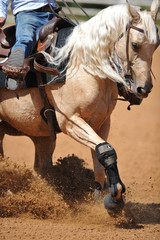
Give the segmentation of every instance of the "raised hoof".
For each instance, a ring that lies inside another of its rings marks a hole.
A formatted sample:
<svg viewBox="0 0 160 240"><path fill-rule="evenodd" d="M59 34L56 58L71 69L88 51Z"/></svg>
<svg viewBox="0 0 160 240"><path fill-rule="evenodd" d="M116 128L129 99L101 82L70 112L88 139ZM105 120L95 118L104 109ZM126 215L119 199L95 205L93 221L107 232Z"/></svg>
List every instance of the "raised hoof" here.
<svg viewBox="0 0 160 240"><path fill-rule="evenodd" d="M112 194L108 194L104 199L104 206L107 210L109 215L113 217L118 217L121 213L124 207L124 202L122 197L120 200L114 200L111 195Z"/></svg>
<svg viewBox="0 0 160 240"><path fill-rule="evenodd" d="M111 187L110 186L109 190L111 194L111 196L116 198L116 200L119 199L121 199L122 192L123 194L125 191L125 187L123 183L121 182L122 183L112 184Z"/></svg>

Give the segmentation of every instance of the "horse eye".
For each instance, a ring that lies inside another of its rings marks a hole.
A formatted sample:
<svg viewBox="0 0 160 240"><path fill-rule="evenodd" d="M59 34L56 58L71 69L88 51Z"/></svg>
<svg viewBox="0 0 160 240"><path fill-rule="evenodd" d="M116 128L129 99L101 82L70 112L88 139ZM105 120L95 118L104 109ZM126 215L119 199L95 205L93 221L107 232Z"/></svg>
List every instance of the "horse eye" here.
<svg viewBox="0 0 160 240"><path fill-rule="evenodd" d="M132 41L132 46L133 50L137 51L139 49L139 45L137 43L133 42Z"/></svg>

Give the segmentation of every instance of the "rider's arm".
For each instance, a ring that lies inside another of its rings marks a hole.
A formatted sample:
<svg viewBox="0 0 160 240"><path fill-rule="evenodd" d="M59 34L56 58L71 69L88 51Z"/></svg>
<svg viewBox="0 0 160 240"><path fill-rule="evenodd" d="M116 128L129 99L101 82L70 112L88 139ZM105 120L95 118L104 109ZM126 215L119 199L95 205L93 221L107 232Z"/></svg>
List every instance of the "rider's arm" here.
<svg viewBox="0 0 160 240"><path fill-rule="evenodd" d="M1 0L0 3L0 27L2 27L5 23L7 16L7 9L9 4L9 0Z"/></svg>

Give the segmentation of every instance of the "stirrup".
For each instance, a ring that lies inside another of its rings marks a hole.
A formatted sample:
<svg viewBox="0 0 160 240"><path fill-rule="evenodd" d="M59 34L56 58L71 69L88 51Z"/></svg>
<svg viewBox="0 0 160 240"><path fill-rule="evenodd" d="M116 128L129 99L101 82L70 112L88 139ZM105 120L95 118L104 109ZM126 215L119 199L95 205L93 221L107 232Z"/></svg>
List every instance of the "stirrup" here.
<svg viewBox="0 0 160 240"><path fill-rule="evenodd" d="M20 83L18 79L13 79L9 77L6 77L6 83L5 81L6 88L13 91L17 89L19 87Z"/></svg>
<svg viewBox="0 0 160 240"><path fill-rule="evenodd" d="M16 48L10 55L8 59L8 62L5 63L2 68L3 72L9 76L9 77L14 78L20 79L24 79L24 78L28 72L30 70L28 66L27 67L23 67L24 61L24 51L20 48Z"/></svg>
<svg viewBox="0 0 160 240"><path fill-rule="evenodd" d="M5 64L2 68L3 72L9 76L10 77L14 79L16 78L19 79L24 79L24 78L30 69L29 66L23 67L17 67L11 66L7 64Z"/></svg>

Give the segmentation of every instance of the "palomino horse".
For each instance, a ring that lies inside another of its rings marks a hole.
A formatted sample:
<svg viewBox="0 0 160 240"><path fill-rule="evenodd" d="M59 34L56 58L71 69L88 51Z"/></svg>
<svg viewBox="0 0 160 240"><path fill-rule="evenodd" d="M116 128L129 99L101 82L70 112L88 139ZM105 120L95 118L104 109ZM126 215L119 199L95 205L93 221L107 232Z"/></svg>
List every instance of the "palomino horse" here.
<svg viewBox="0 0 160 240"><path fill-rule="evenodd" d="M106 174L107 176L110 194L105 197L104 202L106 208L111 212L119 211L123 204L123 200L122 196L125 190L125 187L120 178L117 166L117 157L114 148L107 141L110 125L110 116L115 106L118 93L117 82L123 87L124 96L135 96L135 102L141 103L142 99L148 96L152 88L151 70L152 56L159 43L159 39L155 22L158 10L158 0L153 0L150 12L137 7L130 6L128 1L123 5L117 5L109 7L101 11L94 17L87 21L76 26L71 34L67 39L66 44L61 49L57 50L58 54L52 60L54 65L58 65L63 61L69 58L66 74L66 79L65 83L61 83L46 85L46 92L50 103L55 109L57 121L62 132L70 136L77 141L87 146L91 149L93 159L95 180L103 190ZM30 137L33 141L36 149L34 166L37 171L41 171L52 166L52 156L55 146L55 142L51 141L49 130L47 125L41 117L40 112L43 107L43 105L38 88L14 90L0 89L0 116L3 121L1 123L1 143L5 133L10 134L24 134Z"/></svg>

